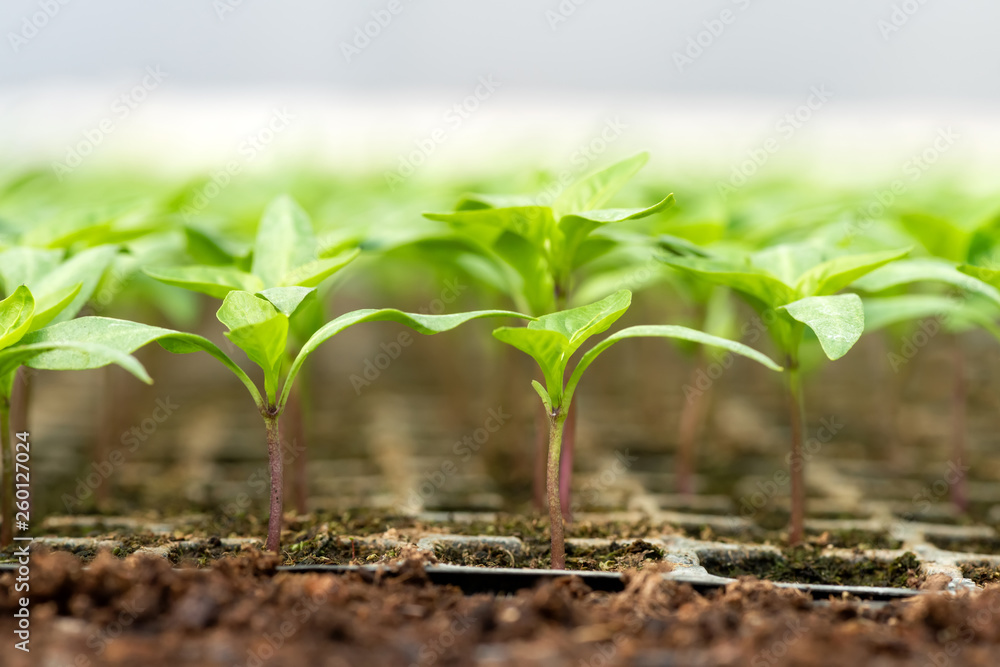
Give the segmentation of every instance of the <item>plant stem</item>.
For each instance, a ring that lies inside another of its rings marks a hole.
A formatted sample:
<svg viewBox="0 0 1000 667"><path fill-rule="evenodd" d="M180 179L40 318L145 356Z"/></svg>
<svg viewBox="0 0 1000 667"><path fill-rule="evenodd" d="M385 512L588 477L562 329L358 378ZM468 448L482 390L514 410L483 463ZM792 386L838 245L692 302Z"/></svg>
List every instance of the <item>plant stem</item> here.
<svg viewBox="0 0 1000 667"><path fill-rule="evenodd" d="M549 415L549 443L547 477L546 484L550 522L551 546L551 569L565 569L565 543L563 517L560 504L559 483L560 461L563 427L567 415L557 408L554 413Z"/></svg>
<svg viewBox="0 0 1000 667"><path fill-rule="evenodd" d="M264 414L267 433L268 452L270 473L270 504L266 550L275 552L279 552L282 523L283 501L283 462L280 438L279 413L273 409Z"/></svg>
<svg viewBox="0 0 1000 667"><path fill-rule="evenodd" d="M10 427L10 402L8 397L0 395L0 454L2 458L2 498L0 505L0 548L4 548L12 543L14 514L14 452L15 446Z"/></svg>
<svg viewBox="0 0 1000 667"><path fill-rule="evenodd" d="M804 535L804 522L806 498L803 450L803 436L805 421L804 399L798 359L789 355L787 362L790 419L792 440L791 447L791 455L789 460L791 485L791 516L789 530L789 543L793 546L800 544Z"/></svg>
<svg viewBox="0 0 1000 667"><path fill-rule="evenodd" d="M954 372L954 381L952 395L952 432L951 453L954 467L959 471L963 470L965 455L967 387L964 352L958 337L954 336L952 341L954 360L953 364ZM964 513L968 508L968 501L965 475L961 472L950 488L952 502L956 509Z"/></svg>

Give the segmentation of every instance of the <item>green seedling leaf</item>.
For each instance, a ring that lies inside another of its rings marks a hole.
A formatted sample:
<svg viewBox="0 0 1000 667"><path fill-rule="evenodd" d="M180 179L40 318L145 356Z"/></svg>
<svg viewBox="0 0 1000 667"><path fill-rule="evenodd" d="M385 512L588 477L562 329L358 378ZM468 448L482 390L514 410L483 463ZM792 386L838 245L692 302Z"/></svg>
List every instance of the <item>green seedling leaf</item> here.
<svg viewBox="0 0 1000 667"><path fill-rule="evenodd" d="M841 294L843 295L807 297L780 307L793 318L809 327L816 335L824 352L830 360L836 360L846 354L862 335L864 328L864 309L860 297L855 294Z"/></svg>
<svg viewBox="0 0 1000 667"><path fill-rule="evenodd" d="M305 299L311 295L315 294L316 288L312 287L277 287L258 292L257 296L265 299L273 305L276 309L289 318L297 311Z"/></svg>
<svg viewBox="0 0 1000 667"><path fill-rule="evenodd" d="M586 237L595 230L603 225L644 218L667 209L675 204L675 199L672 193L653 206L642 208L586 210L582 212L566 215L559 219L559 227L565 238L563 251L565 255L564 263L571 262L580 246Z"/></svg>
<svg viewBox="0 0 1000 667"><path fill-rule="evenodd" d="M570 212L589 211L602 207L634 177L649 160L649 153L641 152L582 178L570 185L558 196L553 206L558 218Z"/></svg>
<svg viewBox="0 0 1000 667"><path fill-rule="evenodd" d="M294 268L282 278L280 285L286 286L317 287L321 282L353 261L360 253L360 249L354 248L331 257L315 260Z"/></svg>
<svg viewBox="0 0 1000 667"><path fill-rule="evenodd" d="M923 245L926 250L936 256L955 262L966 261L969 250L970 234L947 220L926 214L911 213L901 216L900 220L902 225L911 236Z"/></svg>
<svg viewBox="0 0 1000 667"><path fill-rule="evenodd" d="M200 265L217 266L233 265L237 259L236 255L223 247L222 241L215 239L211 233L192 226L185 226L184 231L186 238L187 251L191 258Z"/></svg>
<svg viewBox="0 0 1000 667"><path fill-rule="evenodd" d="M3 294L9 295L20 285L33 286L40 280L57 268L64 254L62 250L25 247L12 248L0 253L0 278L3 284Z"/></svg>
<svg viewBox="0 0 1000 667"><path fill-rule="evenodd" d="M149 343L157 342L170 352L179 353L205 351L220 361L244 383L258 407L263 408L263 402L256 387L243 370L212 342L200 336L118 319L99 317L83 317L49 326L27 335L20 341L20 345L46 345L59 346L34 356L25 364L33 368L51 370L81 370L101 367L113 363L118 363L119 357L113 355L101 356L100 349L109 348L117 354L130 354ZM75 344L80 343L99 347L83 351L66 347L67 343Z"/></svg>
<svg viewBox="0 0 1000 667"><path fill-rule="evenodd" d="M280 196L267 207L260 222L254 247L251 272L264 282L260 289L266 286L279 286L288 285L282 280L295 269L316 259L316 241L310 220L306 212L289 196Z"/></svg>
<svg viewBox="0 0 1000 667"><path fill-rule="evenodd" d="M796 286L796 291L803 296L823 296L835 294L863 276L908 254L910 249L838 256L823 262L811 268L801 275Z"/></svg>
<svg viewBox="0 0 1000 667"><path fill-rule="evenodd" d="M557 404L562 395L563 375L571 353L569 339L563 334L556 331L523 327L503 327L492 331L495 338L520 350L534 359L542 371L550 397L550 402L554 399Z"/></svg>
<svg viewBox="0 0 1000 667"><path fill-rule="evenodd" d="M553 237L556 224L550 208L541 206L522 206L518 207L465 210L446 214L424 213L427 218L462 226L470 226L494 231L493 235L481 235L482 241L487 245L491 245L499 239L500 233L506 232L519 236L538 250L546 245L546 240Z"/></svg>
<svg viewBox="0 0 1000 667"><path fill-rule="evenodd" d="M583 374L598 356L617 342L628 338L653 337L677 339L719 348L751 359L772 370L783 371L782 367L765 355L741 343L684 327L671 325L647 325L626 328L606 338L585 353L575 368L566 386L565 399L566 405L570 404L576 388Z"/></svg>
<svg viewBox="0 0 1000 667"><path fill-rule="evenodd" d="M230 329L225 335L264 371L266 394L272 403L276 400L281 368L287 346L290 319L267 300L244 291L233 291L228 294L217 314L218 319Z"/></svg>
<svg viewBox="0 0 1000 667"><path fill-rule="evenodd" d="M950 316L962 308L962 301L940 295L913 294L876 298L866 298L863 302L866 332L873 332L899 323L916 321L932 317Z"/></svg>
<svg viewBox="0 0 1000 667"><path fill-rule="evenodd" d="M66 321L75 317L92 297L99 283L118 252L117 246L104 245L83 250L60 264L34 283L28 283L38 301L38 310L50 311L53 305L60 303L67 290L76 290L72 299L42 324L33 326L40 328L51 321L56 322Z"/></svg>
<svg viewBox="0 0 1000 667"><path fill-rule="evenodd" d="M35 331L44 327L55 321L63 321L62 314L70 312L74 317L76 313L70 305L75 305L83 287L82 283L57 291L51 291L37 300L34 315L29 332Z"/></svg>
<svg viewBox="0 0 1000 667"><path fill-rule="evenodd" d="M661 261L693 277L707 280L715 284L722 285L752 297L767 307L773 308L794 301L797 297L794 290L777 278L762 269L748 266L735 266L728 263L710 259L683 257L662 257Z"/></svg>
<svg viewBox="0 0 1000 667"><path fill-rule="evenodd" d="M983 280L983 276L988 277L989 268L978 271L968 271L945 260L926 258L917 259L896 261L884 266L854 282L853 287L872 293L876 293L896 287L926 281L940 282L951 285L982 296L1000 306L1000 291L988 280ZM994 272L999 279L1000 272ZM968 267L974 269L979 267Z"/></svg>
<svg viewBox="0 0 1000 667"><path fill-rule="evenodd" d="M363 309L342 315L329 322L313 334L303 346L293 362L286 378L278 405L280 411L286 403L295 379L303 363L321 344L347 328L363 322L384 321L393 321L407 326L421 334L428 335L449 331L469 321L484 318L507 317L526 319L534 319L519 313L501 310L486 310L444 315L432 315L408 313L393 309Z"/></svg>
<svg viewBox="0 0 1000 667"><path fill-rule="evenodd" d="M214 298L223 299L232 291L239 290L250 292L258 292L266 287L259 277L232 267L214 266L185 266L183 267L162 267L144 270L147 275L163 283L206 294Z"/></svg>
<svg viewBox="0 0 1000 667"><path fill-rule="evenodd" d="M10 296L0 302L0 350L14 345L28 333L33 318L35 302L30 290L24 286L18 286Z"/></svg>
<svg viewBox="0 0 1000 667"><path fill-rule="evenodd" d="M541 399L548 414L552 414L552 400L544 386L536 380L532 380L532 386Z"/></svg>
<svg viewBox="0 0 1000 667"><path fill-rule="evenodd" d="M106 346L93 343L73 342L48 342L44 343L20 344L0 351L0 377L6 377L18 368L31 362L42 354L49 354L50 365L46 367L50 370L74 370L98 368L111 364L116 364L147 384L152 384L152 379L140 362L130 355ZM60 360L66 360L66 366L60 366ZM70 353L65 355L58 355L59 351Z"/></svg>
<svg viewBox="0 0 1000 667"><path fill-rule="evenodd" d="M621 290L595 303L551 314L539 318L528 325L528 330L545 330L559 333L567 340L566 357L572 355L588 338L605 331L627 311L631 302L631 291Z"/></svg>

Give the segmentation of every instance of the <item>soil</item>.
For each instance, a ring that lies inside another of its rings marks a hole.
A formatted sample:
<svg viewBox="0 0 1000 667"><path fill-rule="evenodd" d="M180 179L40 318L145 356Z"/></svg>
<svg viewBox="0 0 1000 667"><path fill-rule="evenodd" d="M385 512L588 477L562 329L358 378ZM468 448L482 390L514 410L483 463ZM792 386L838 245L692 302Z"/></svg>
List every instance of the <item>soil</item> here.
<svg viewBox="0 0 1000 667"><path fill-rule="evenodd" d="M823 555L822 550L815 547L798 547L784 550L781 554L758 553L748 554L738 552L707 554L701 558L701 562L708 572L716 575L734 578L750 575L767 580L808 584L828 584L850 586L915 587L919 585L919 563L915 555L908 553L889 562L865 559L851 560Z"/></svg>
<svg viewBox="0 0 1000 667"><path fill-rule="evenodd" d="M942 549L958 552L982 554L1000 554L1000 538L964 538L958 539L945 536L933 535L928 535L927 540L934 545Z"/></svg>
<svg viewBox="0 0 1000 667"><path fill-rule="evenodd" d="M621 571L640 568L653 562L662 561L664 552L659 548L640 539L628 544L613 543L608 546L586 548L571 544L566 545L566 570L611 571ZM548 569L551 563L548 545L535 544L530 546L525 554L515 554L500 547L487 545L472 549L446 546L435 549L435 555L441 563L470 566L531 568Z"/></svg>
<svg viewBox="0 0 1000 667"><path fill-rule="evenodd" d="M955 595L931 595L870 606L841 598L817 606L803 593L748 579L703 596L684 584L662 580L655 568L627 575L627 590L616 594L593 592L578 579L566 578L509 596L463 595L457 589L430 585L418 560L409 560L396 571L342 575L275 573L276 559L263 556L223 559L208 570L176 570L164 559L134 556L122 561L103 554L86 571L72 555L33 553L30 655L17 651L9 638L0 645L0 663L14 667L33 665L241 665L526 665L702 665L725 666L762 665L995 665L1000 645L1000 627L994 616L1000 605L1000 587ZM15 605L14 574L0 576L0 634L13 638Z"/></svg>
<svg viewBox="0 0 1000 667"><path fill-rule="evenodd" d="M983 562L975 562L971 563L965 563L961 566L964 577L971 579L976 583L983 586L996 585L1000 584L1000 566L994 564Z"/></svg>

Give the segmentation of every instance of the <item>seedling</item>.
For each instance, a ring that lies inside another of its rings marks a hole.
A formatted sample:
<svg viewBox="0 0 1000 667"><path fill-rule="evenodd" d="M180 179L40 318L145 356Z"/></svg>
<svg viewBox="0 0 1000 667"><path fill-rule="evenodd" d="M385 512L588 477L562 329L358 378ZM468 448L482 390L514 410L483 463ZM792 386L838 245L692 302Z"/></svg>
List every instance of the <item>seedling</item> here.
<svg viewBox="0 0 1000 667"><path fill-rule="evenodd" d="M425 213L426 218L447 222L494 264L503 277L499 282L519 309L537 316L566 309L574 286L574 273L582 266L607 252L617 244L612 238L591 234L611 224L644 218L669 208L675 202L672 193L650 207L602 209L650 159L647 153L640 153L577 180L555 197L472 195L462 199L453 213ZM562 494L568 505L572 460L573 437L569 436L563 465L565 485ZM538 447L539 455L544 455L543 445ZM540 497L540 488L536 488L536 499Z"/></svg>
<svg viewBox="0 0 1000 667"><path fill-rule="evenodd" d="M285 363L290 319L316 288L280 287L266 290L257 295L241 290L230 291L218 312L218 319L229 328L225 335L262 370L264 378L263 395L245 372L214 344L202 337L132 322L96 317L80 318L44 329L26 338L37 344L52 340L84 340L97 342L126 355L155 340L170 352L207 351L233 373L248 390L264 421L267 437L271 489L270 494L270 511L266 548L272 551L279 551L283 504L283 463L280 444L280 419L287 405L295 380L309 356L324 342L345 329L363 322L378 321L396 321L424 334L434 334L450 330L470 320L488 317L525 317L509 311L492 310L446 315L427 315L406 313L393 309L364 309L341 315L320 328L306 341L290 364ZM56 353L39 354L29 364L41 369L79 359L70 352Z"/></svg>
<svg viewBox="0 0 1000 667"><path fill-rule="evenodd" d="M249 273L236 265L237 259L210 236L194 228L186 228L189 249L208 264L147 269L145 273L161 282L223 299L234 290L260 293L283 288L301 288L297 293L303 297L289 313L292 334L284 357L285 363L291 363L299 346L325 322L317 290L310 289L319 286L355 259L360 251L356 248L337 246L321 254L311 222L306 212L289 196L279 196L267 207L258 226ZM299 512L306 512L305 473L305 458L301 454L295 466L296 505ZM297 404L294 413L296 433L301 437L304 432L299 394L303 391L300 387L293 399Z"/></svg>
<svg viewBox="0 0 1000 667"><path fill-rule="evenodd" d="M27 450L27 433L12 433L10 416L11 402L17 372L20 367L44 355L55 356L49 367L54 370L79 370L99 367L111 363L118 364L144 381L150 381L144 369L134 358L91 341L63 339L56 335L43 336L44 341L37 338L47 330L41 328L58 316L81 290L79 284L61 292L61 298L51 298L41 305L36 302L30 290L24 286L17 287L10 296L0 302L0 451L2 455L2 525L0 529L0 549L12 542L12 524L15 520L27 522L29 503L27 492L29 477L28 469L18 459L17 452ZM18 516L15 516L15 484L16 490Z"/></svg>
<svg viewBox="0 0 1000 667"><path fill-rule="evenodd" d="M545 381L544 386L536 380L531 383L540 397L548 419L549 434L546 488L549 509L551 542L551 566L555 569L565 569L564 522L559 493L560 457L564 427L576 389L584 372L600 354L617 342L626 338L655 337L679 339L719 347L752 359L774 370L782 369L765 355L742 344L683 327L667 325L634 326L624 329L606 338L583 354L567 379L566 372L571 358L587 339L605 331L626 312L631 302L631 292L623 290L592 304L543 316L523 327L501 327L492 332L495 337L531 356L537 363Z"/></svg>
<svg viewBox="0 0 1000 667"><path fill-rule="evenodd" d="M803 389L800 371L800 350L805 329L809 328L817 337L824 353L831 360L839 359L858 341L864 329L864 312L861 297L852 293L837 293L864 275L905 255L908 251L889 251L831 257L817 246L810 244L785 244L753 254L741 261L699 257L665 257L664 261L678 270L714 283L727 286L740 293L758 313L783 358L787 374L791 431L791 450L789 458L791 486L791 516L788 539L792 545L800 543L804 533L805 493L802 448L805 413Z"/></svg>

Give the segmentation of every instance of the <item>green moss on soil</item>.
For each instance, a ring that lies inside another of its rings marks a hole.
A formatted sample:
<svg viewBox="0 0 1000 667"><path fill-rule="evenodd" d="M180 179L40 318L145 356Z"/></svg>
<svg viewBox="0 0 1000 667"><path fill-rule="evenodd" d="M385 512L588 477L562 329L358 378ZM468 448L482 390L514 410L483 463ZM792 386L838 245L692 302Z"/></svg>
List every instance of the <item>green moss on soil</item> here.
<svg viewBox="0 0 1000 667"><path fill-rule="evenodd" d="M907 587L919 572L919 562L914 554L907 553L890 562L867 560L850 560L824 555L816 547L799 547L783 551L782 555L766 553L727 553L707 555L701 558L702 564L711 574L728 577L752 576L777 582L892 587Z"/></svg>
<svg viewBox="0 0 1000 667"><path fill-rule="evenodd" d="M961 564L963 576L972 580L978 585L983 586L1000 585L1000 566L985 562L970 562Z"/></svg>
<svg viewBox="0 0 1000 667"><path fill-rule="evenodd" d="M566 568L570 570L617 571L640 569L647 563L663 561L664 551L640 539L627 544L613 542L609 545L593 547L582 547L567 543ZM435 555L440 562L449 564L498 568L550 568L551 562L548 545L534 544L528 546L526 553L515 553L500 546L482 543L474 546L442 545L435 549Z"/></svg>
<svg viewBox="0 0 1000 667"><path fill-rule="evenodd" d="M936 535L927 535L927 540L931 543L939 548L950 551L968 553L985 554L989 555L1000 554L1000 538L958 538Z"/></svg>

